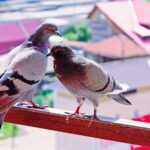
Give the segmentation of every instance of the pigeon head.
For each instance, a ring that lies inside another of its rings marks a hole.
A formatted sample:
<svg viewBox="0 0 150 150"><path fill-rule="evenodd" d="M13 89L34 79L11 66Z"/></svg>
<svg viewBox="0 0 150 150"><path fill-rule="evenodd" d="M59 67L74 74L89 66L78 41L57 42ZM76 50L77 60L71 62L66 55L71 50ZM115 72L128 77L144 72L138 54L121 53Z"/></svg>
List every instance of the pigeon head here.
<svg viewBox="0 0 150 150"><path fill-rule="evenodd" d="M46 24L42 24L37 30L37 34L39 31L43 36L47 36L48 37L52 35L56 35L61 36L56 25L47 23L44 23Z"/></svg>
<svg viewBox="0 0 150 150"><path fill-rule="evenodd" d="M60 34L56 25L46 23L41 25L40 25L30 37L28 38L26 43L25 44L31 43L31 46L40 46L46 44L44 43L48 43L48 40L50 36L55 35L59 35L60 37Z"/></svg>
<svg viewBox="0 0 150 150"><path fill-rule="evenodd" d="M57 46L53 46L49 54L45 55L47 56L51 56L57 59L58 58L63 58L70 57L74 56L74 53L69 47L61 45L55 45Z"/></svg>

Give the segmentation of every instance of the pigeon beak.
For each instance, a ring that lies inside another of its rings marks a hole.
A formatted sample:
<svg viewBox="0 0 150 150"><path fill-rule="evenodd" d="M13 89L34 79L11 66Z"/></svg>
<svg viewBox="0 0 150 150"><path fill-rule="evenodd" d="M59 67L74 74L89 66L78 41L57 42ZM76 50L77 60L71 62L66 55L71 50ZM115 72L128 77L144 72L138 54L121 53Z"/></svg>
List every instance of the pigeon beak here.
<svg viewBox="0 0 150 150"><path fill-rule="evenodd" d="M59 31L57 31L59 30L55 31L56 35L60 36L61 38L61 35Z"/></svg>
<svg viewBox="0 0 150 150"><path fill-rule="evenodd" d="M49 53L44 57L48 57L52 55L51 51L50 53Z"/></svg>

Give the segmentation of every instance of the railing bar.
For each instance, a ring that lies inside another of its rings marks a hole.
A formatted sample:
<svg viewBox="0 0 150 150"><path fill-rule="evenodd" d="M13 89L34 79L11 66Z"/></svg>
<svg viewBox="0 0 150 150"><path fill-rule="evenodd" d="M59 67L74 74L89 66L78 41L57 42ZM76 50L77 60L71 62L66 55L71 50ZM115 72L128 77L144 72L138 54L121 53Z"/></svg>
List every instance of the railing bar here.
<svg viewBox="0 0 150 150"><path fill-rule="evenodd" d="M104 139L133 144L140 145L150 146L150 124L141 122L124 119L112 119L106 118L107 121L102 121L94 120L91 126L89 127L88 128L89 120L90 119L84 118L75 118L77 117L70 118L69 122L67 125L65 112L66 111L49 108L45 110L41 110L31 109L20 107L13 107L7 114L5 120L7 122L15 123L18 124L25 125L42 128L51 130L64 132L68 133L75 134L92 137L96 138L100 138Z"/></svg>

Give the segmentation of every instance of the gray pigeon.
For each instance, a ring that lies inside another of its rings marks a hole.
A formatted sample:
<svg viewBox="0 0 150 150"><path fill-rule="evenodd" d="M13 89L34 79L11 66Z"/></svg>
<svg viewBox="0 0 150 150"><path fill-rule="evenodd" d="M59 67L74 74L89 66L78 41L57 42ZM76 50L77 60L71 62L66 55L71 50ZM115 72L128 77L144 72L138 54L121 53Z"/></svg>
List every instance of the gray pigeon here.
<svg viewBox="0 0 150 150"><path fill-rule="evenodd" d="M38 27L35 31L24 43L13 49L12 50L7 56L7 58L4 63L3 62L4 68L2 72L1 70L0 87L0 128L7 112L11 106L17 102L21 102L26 101L30 102L33 108L44 108L44 105L43 107L38 105L32 101L32 97L38 84L43 78L45 74L47 67L47 58L45 58L45 56L48 52L48 40L50 36L55 35L60 35L56 26L51 24L42 24L42 25Z"/></svg>
<svg viewBox="0 0 150 150"><path fill-rule="evenodd" d="M89 100L93 103L94 107L94 114L91 119L95 119L97 118L96 113L100 98L101 97L105 95L113 99L119 103L127 105L131 105L131 104L121 93L127 90L128 86L127 85L116 80L100 66L100 65L93 61L76 54L71 48L62 45L53 46L50 52L47 56L52 56L54 59L54 70L56 74L57 77L61 82L72 94L76 96L76 99L78 103L78 106L75 112L70 115L75 115L80 113L79 110L83 103L84 99L88 99Z"/></svg>

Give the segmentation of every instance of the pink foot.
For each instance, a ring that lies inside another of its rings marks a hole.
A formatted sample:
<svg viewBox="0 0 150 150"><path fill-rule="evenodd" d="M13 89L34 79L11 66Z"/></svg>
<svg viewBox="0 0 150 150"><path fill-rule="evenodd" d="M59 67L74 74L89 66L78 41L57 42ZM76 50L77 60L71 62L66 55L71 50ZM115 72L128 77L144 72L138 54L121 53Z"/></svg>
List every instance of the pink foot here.
<svg viewBox="0 0 150 150"><path fill-rule="evenodd" d="M42 105L39 105L32 101L28 101L26 102L22 102L18 103L18 106L27 106L29 108L35 108L40 109L44 109L49 106L44 105L40 106Z"/></svg>
<svg viewBox="0 0 150 150"><path fill-rule="evenodd" d="M93 116L95 115L91 116L85 116L89 118L89 121L88 128L91 126L94 120L100 120L96 117L98 116Z"/></svg>
<svg viewBox="0 0 150 150"><path fill-rule="evenodd" d="M89 125L88 123L88 128L91 126L94 120L101 120L97 117L96 112L96 110L94 110L94 114L92 116L88 116L87 114L86 118L87 116L90 120Z"/></svg>
<svg viewBox="0 0 150 150"><path fill-rule="evenodd" d="M27 106L29 108L31 108L44 109L49 106L43 105L39 105L32 101L30 103L32 104Z"/></svg>
<svg viewBox="0 0 150 150"><path fill-rule="evenodd" d="M70 113L66 112L68 114L66 118L66 121L68 124L70 117L76 116L75 117L81 116L80 115L84 116L85 113L80 113L79 109L80 111L80 107L79 105L74 113Z"/></svg>

